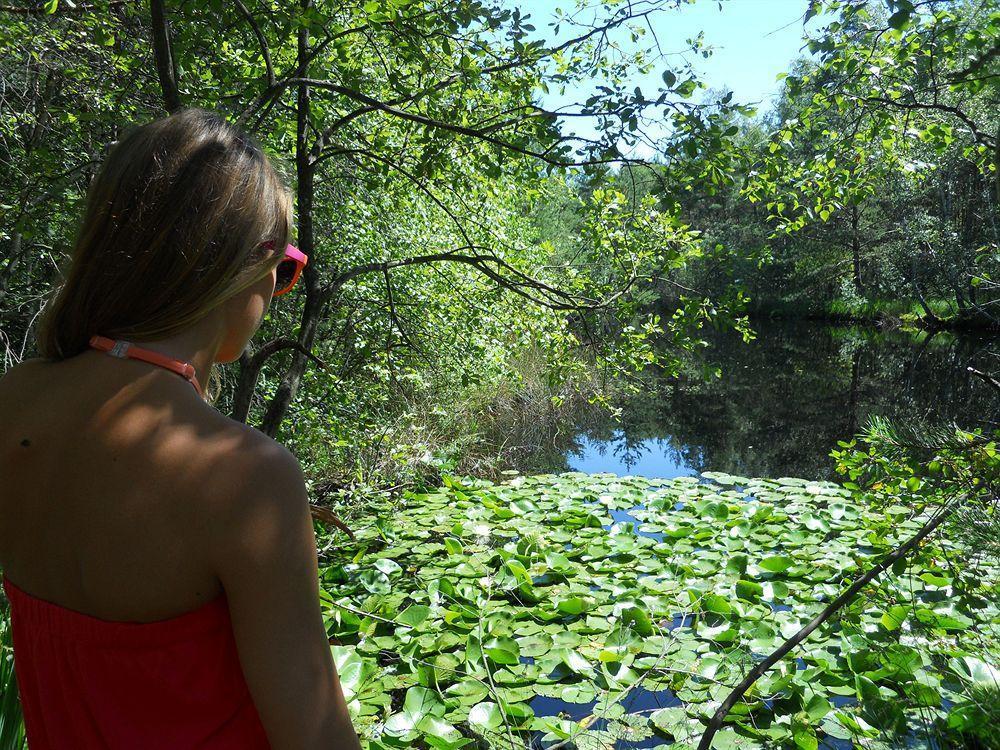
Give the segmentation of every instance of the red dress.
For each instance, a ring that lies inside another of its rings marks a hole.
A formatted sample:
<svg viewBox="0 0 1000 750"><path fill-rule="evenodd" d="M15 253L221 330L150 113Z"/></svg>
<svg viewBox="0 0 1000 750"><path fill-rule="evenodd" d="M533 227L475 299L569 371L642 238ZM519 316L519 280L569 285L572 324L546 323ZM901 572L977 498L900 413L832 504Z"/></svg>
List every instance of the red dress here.
<svg viewBox="0 0 1000 750"><path fill-rule="evenodd" d="M169 619L148 623L106 621L36 598L3 577L3 585L9 599L15 670L30 750L271 750L240 666L225 593L197 609Z"/></svg>

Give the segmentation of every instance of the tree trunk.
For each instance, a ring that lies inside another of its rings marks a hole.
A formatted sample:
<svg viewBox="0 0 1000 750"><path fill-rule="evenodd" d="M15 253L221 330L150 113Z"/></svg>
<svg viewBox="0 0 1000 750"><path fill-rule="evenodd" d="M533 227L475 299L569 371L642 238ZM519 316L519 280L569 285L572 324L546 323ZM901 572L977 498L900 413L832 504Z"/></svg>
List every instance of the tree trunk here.
<svg viewBox="0 0 1000 750"><path fill-rule="evenodd" d="M931 309L926 301L918 280L917 261L917 257L914 253L911 257L911 282L914 292L926 318L936 325L940 325L940 321Z"/></svg>
<svg viewBox="0 0 1000 750"><path fill-rule="evenodd" d="M853 355L851 385L850 385L848 409L848 428L845 434L852 435L856 434L858 426L858 413L860 378L861 347L855 349Z"/></svg>
<svg viewBox="0 0 1000 750"><path fill-rule="evenodd" d="M20 259L23 249L23 236L19 231L14 231L11 240L10 250L7 255L8 260L8 264L0 273L0 300L2 300L6 294L7 285Z"/></svg>
<svg viewBox="0 0 1000 750"><path fill-rule="evenodd" d="M164 100L164 105L167 112L172 113L182 107L177 86L176 73L176 67L170 41L169 27L165 12L163 0L150 0L150 7L152 30L152 38L155 64Z"/></svg>
<svg viewBox="0 0 1000 750"><path fill-rule="evenodd" d="M240 366L239 373L233 396L230 417L236 421L246 424L253 395L261 369L261 362L255 359L245 350L238 361Z"/></svg>
<svg viewBox="0 0 1000 750"><path fill-rule="evenodd" d="M306 366L310 358L300 350L296 350L292 357L291 364L282 378L275 395L268 404L260 429L264 433L272 437L276 436L288 407L296 393ZM302 347L307 351L311 350L325 299L317 292L307 297L299 341Z"/></svg>
<svg viewBox="0 0 1000 750"><path fill-rule="evenodd" d="M858 227L859 227L859 210L856 204L851 209L851 239L853 262L853 279L856 292L860 295L864 294L861 265L861 245Z"/></svg>
<svg viewBox="0 0 1000 750"><path fill-rule="evenodd" d="M300 250L311 257L314 253L313 209L314 187L314 168L310 161L310 147L307 139L310 116L310 90L307 84L299 84L297 88L297 117L296 152L298 239ZM274 396L268 404L260 429L272 438L276 436L288 408L297 390L308 359L303 351L295 351L289 369L284 375ZM305 301L298 341L307 352L311 350L325 299L320 290L314 264L307 264L302 273ZM307 27L298 29L297 52L302 77L308 78L308 52L309 36ZM302 0L302 8L307 11L312 0Z"/></svg>

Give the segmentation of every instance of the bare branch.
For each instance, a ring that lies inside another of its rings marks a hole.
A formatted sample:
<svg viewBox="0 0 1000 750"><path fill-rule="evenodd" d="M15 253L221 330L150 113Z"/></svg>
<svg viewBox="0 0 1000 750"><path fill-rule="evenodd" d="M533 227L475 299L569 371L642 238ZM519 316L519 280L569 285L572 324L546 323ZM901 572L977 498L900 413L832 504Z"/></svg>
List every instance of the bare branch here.
<svg viewBox="0 0 1000 750"><path fill-rule="evenodd" d="M265 38L256 20L241 0L234 0L237 7L247 20L251 26L260 47L266 68L268 86L272 86L275 82L275 78L270 55L269 47Z"/></svg>

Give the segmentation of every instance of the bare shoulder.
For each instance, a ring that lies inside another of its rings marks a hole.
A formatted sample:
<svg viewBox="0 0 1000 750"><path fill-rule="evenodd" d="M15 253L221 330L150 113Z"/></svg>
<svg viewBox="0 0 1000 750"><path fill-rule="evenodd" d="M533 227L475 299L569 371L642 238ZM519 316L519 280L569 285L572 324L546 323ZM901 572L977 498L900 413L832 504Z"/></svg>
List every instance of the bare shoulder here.
<svg viewBox="0 0 1000 750"><path fill-rule="evenodd" d="M211 506L215 540L219 541L219 534L242 533L262 519L273 519L290 516L297 517L308 512L308 500L303 473L299 461L289 449L252 427L221 417L229 423L222 425L204 464L206 479L205 495Z"/></svg>
<svg viewBox="0 0 1000 750"><path fill-rule="evenodd" d="M17 385L23 383L32 378L37 374L39 368L49 364L49 360L41 358L32 358L21 362L0 373L0 396L8 392L17 387Z"/></svg>
<svg viewBox="0 0 1000 750"><path fill-rule="evenodd" d="M290 451L261 433L254 435L251 428L237 428L243 448L230 455L217 507L222 510L212 518L211 542L206 548L205 562L225 590L240 661L249 687L273 748L360 748L351 723L330 648L320 603L319 576L315 534L299 462Z"/></svg>
<svg viewBox="0 0 1000 750"><path fill-rule="evenodd" d="M288 481L302 479L301 467L298 460L288 448L253 427L230 419L222 415L218 415L221 419L217 421L212 448L207 456L214 490L222 497L234 495L246 497L246 491L256 488L270 488Z"/></svg>

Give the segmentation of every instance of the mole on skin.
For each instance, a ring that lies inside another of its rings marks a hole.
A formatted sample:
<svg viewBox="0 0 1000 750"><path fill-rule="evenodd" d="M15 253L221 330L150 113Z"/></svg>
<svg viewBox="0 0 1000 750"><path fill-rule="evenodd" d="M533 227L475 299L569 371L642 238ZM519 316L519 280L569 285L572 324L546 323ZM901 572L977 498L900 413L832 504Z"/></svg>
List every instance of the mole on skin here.
<svg viewBox="0 0 1000 750"><path fill-rule="evenodd" d="M28 438L23 438L20 444L20 445L26 447L30 446L30 442Z"/></svg>

